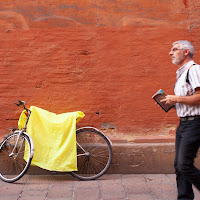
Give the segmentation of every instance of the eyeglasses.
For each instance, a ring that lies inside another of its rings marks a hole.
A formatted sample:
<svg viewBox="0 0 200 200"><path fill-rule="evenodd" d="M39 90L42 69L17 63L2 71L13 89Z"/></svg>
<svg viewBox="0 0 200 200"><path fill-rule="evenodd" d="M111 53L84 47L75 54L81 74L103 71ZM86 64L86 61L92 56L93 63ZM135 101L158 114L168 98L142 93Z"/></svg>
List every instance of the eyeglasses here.
<svg viewBox="0 0 200 200"><path fill-rule="evenodd" d="M181 50L186 50L184 49L173 48L171 51L176 52L174 51Z"/></svg>

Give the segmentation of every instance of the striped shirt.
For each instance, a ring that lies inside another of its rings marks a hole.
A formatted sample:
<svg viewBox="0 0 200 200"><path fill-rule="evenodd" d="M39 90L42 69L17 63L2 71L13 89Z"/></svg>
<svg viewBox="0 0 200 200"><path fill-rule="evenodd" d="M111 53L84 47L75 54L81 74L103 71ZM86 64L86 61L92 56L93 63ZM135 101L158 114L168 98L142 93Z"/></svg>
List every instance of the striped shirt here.
<svg viewBox="0 0 200 200"><path fill-rule="evenodd" d="M194 60L191 60L177 70L177 80L174 88L174 92L176 96L190 96L194 94L195 90L195 88L200 87L200 65L195 64L194 66ZM176 109L178 117L182 117L191 116L200 115L200 104L199 106L195 106L187 105L180 103L176 103ZM189 83L186 82L188 69L189 71ZM189 67L192 65L193 65L191 68Z"/></svg>

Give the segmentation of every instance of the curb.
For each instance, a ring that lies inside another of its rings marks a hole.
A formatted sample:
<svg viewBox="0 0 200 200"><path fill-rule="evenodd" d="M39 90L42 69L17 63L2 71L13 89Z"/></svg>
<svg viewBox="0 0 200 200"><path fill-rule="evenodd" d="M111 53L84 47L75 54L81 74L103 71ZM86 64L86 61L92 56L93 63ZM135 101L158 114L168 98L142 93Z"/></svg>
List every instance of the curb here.
<svg viewBox="0 0 200 200"><path fill-rule="evenodd" d="M175 141L175 136L170 136L158 135L156 136L135 136L133 141L131 142L136 143L174 143ZM125 139L114 137L109 137L113 144L114 143L127 143L127 140Z"/></svg>

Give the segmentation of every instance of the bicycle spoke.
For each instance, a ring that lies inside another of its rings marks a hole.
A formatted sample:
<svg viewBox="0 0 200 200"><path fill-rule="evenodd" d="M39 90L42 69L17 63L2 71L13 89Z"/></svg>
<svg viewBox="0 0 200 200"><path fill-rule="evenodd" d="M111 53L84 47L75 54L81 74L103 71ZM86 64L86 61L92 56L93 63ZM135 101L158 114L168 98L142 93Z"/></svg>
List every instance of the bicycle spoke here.
<svg viewBox="0 0 200 200"><path fill-rule="evenodd" d="M92 147L89 149L87 150L91 152L92 152L96 151L101 148L103 147L101 146L95 146L97 147L93 147L93 149L91 149Z"/></svg>

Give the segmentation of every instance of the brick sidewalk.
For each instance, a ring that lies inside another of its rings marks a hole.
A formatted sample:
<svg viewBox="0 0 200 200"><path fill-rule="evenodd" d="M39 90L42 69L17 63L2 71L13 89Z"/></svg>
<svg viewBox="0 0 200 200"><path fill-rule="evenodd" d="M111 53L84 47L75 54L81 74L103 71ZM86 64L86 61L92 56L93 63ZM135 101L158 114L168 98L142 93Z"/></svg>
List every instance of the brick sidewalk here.
<svg viewBox="0 0 200 200"><path fill-rule="evenodd" d="M176 195L177 195L175 183L175 175L167 174L130 174L122 175L118 174L104 175L100 179L93 181L82 181L76 180L68 174L69 175L43 175L39 176L33 175L27 175L17 182L11 184L0 181L0 200L69 200L83 200L81 199L90 200L126 200L124 199L133 200L176 200ZM197 190L195 190L196 200L200 200L200 195Z"/></svg>

